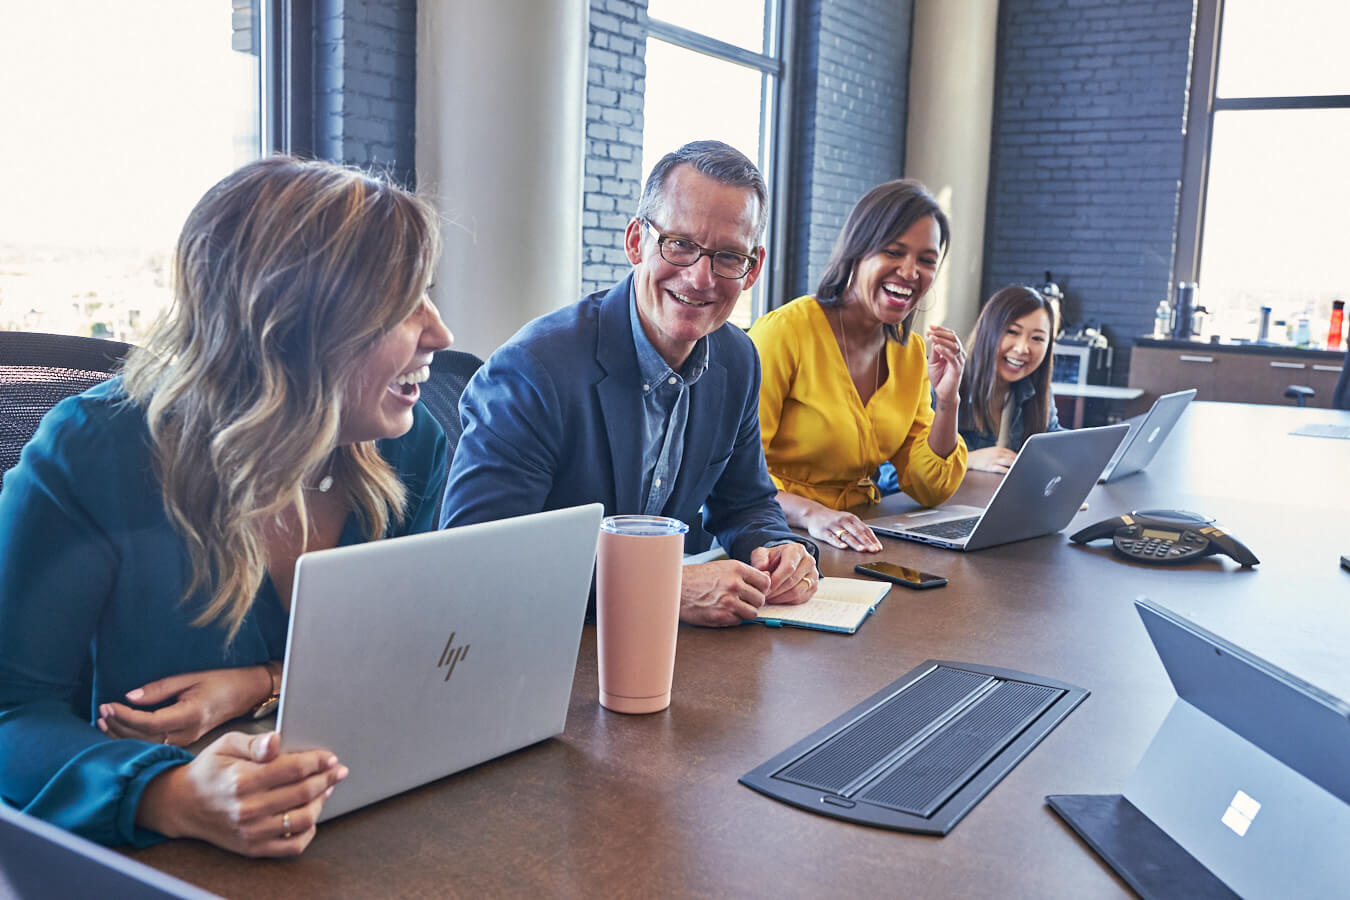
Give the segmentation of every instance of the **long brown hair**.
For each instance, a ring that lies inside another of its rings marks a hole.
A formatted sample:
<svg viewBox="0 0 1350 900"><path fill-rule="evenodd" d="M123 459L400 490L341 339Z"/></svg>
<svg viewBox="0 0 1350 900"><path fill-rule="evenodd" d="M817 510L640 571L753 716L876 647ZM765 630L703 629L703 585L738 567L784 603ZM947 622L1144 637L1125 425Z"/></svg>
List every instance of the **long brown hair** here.
<svg viewBox="0 0 1350 900"><path fill-rule="evenodd" d="M962 427L989 433L998 433L1000 412L990 409L997 378L997 359L1002 338L1012 322L1038 310L1045 310L1050 322L1045 357L1037 369L1028 375L1035 390L1023 419L1023 438L1042 432L1048 427L1050 408L1050 386L1054 346L1055 312L1051 304L1033 288L1022 286L1010 286L997 291L983 307L967 342L971 354L960 383L960 417Z"/></svg>
<svg viewBox="0 0 1350 900"><path fill-rule="evenodd" d="M815 294L817 300L822 306L831 307L842 301L857 264L868 256L881 251L895 241L916 222L931 215L939 226L939 251L945 255L950 237L950 228L947 216L923 184L913 179L898 179L881 184L868 191L851 210L837 240ZM919 309L917 302L898 326L886 324L883 328L888 338L905 344L912 329L912 322Z"/></svg>
<svg viewBox="0 0 1350 900"><path fill-rule="evenodd" d="M437 219L429 204L389 182L340 165L277 156L247 164L211 188L190 213L178 241L173 265L174 305L147 342L128 359L124 376L128 396L145 409L166 511L186 543L193 574L184 599L205 588L210 599L193 623L201 626L223 618L231 640L247 614L266 571L265 529L290 508L298 513L303 547L308 538L304 485L330 473L360 518L368 538L377 538L404 515L404 487L371 442L337 447L344 397L357 359L421 303L439 248Z"/></svg>

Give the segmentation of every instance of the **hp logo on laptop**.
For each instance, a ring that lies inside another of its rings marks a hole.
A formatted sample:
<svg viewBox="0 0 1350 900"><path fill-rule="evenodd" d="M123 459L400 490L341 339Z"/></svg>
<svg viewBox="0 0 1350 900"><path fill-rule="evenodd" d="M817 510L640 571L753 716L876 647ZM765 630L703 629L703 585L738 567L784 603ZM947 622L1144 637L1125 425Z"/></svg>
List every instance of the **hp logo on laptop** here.
<svg viewBox="0 0 1350 900"><path fill-rule="evenodd" d="M1043 490L1044 497L1050 497L1058 487L1062 480L1062 476L1056 475L1047 482Z"/></svg>
<svg viewBox="0 0 1350 900"><path fill-rule="evenodd" d="M470 645L466 644L460 647L453 647L456 633L452 632L442 652L437 668L448 667L445 674L444 681L449 681L455 667L459 661L463 660L466 655Z"/></svg>

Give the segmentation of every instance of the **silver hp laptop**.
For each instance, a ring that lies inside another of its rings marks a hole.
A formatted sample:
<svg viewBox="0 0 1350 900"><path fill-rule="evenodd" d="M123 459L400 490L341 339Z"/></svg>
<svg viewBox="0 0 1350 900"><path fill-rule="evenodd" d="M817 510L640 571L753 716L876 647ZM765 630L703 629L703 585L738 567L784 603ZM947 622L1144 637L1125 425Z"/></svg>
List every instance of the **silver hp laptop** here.
<svg viewBox="0 0 1350 900"><path fill-rule="evenodd" d="M94 897L107 900L218 900L218 896L154 869L113 850L93 843L49 823L24 814L0 802L0 897L27 900L72 897Z"/></svg>
<svg viewBox="0 0 1350 900"><path fill-rule="evenodd" d="M975 550L1057 532L1069 523L1096 482L1100 472L1130 428L1124 424L1106 426L1037 434L1028 438L986 508L951 504L867 521L868 526L879 533L956 550Z"/></svg>
<svg viewBox="0 0 1350 900"><path fill-rule="evenodd" d="M1052 795L1046 800L1142 897L1345 897L1350 886L1350 765L1350 704L1303 681L1154 603L1138 599L1135 604L1178 697L1121 795Z"/></svg>
<svg viewBox="0 0 1350 900"><path fill-rule="evenodd" d="M594 564L602 505L593 504L440 531L303 554L296 568L278 726L284 752L328 748L351 770L323 807L322 821L563 732Z"/></svg>
<svg viewBox="0 0 1350 900"><path fill-rule="evenodd" d="M1196 389L1189 389L1159 396L1151 408L1136 425L1131 424L1131 433L1121 444L1101 475L1100 482L1107 483L1141 471L1153 458L1180 417L1197 393Z"/></svg>

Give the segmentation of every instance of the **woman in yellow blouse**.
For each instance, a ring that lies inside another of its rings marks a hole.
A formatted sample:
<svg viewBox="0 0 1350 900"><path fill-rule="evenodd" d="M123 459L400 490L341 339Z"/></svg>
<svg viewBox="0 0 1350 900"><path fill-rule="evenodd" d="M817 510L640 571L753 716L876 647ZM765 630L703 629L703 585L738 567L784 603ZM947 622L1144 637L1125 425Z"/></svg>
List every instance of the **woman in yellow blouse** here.
<svg viewBox="0 0 1350 900"><path fill-rule="evenodd" d="M847 508L881 499L871 476L886 459L896 465L901 489L923 505L937 505L956 492L966 469L966 448L957 431L958 391L965 358L959 339L952 330L931 325L926 333L931 347L911 331L913 317L934 278L950 237L947 217L921 183L906 179L885 183L869 191L850 213L815 296L801 297L759 319L749 333L760 354L763 371L759 414L765 456L789 523L838 548L879 551L882 546L871 530Z"/></svg>

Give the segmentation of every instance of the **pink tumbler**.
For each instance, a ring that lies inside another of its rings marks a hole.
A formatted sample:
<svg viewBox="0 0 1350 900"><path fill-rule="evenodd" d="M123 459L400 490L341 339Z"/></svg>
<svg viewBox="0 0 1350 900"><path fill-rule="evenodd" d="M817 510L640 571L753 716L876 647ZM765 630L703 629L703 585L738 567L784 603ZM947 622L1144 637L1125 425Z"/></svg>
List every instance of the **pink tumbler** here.
<svg viewBox="0 0 1350 900"><path fill-rule="evenodd" d="M678 520L659 516L625 515L608 517L601 523L597 560L597 632L600 705L621 713L649 713L666 709L670 703L679 616L684 536L689 526Z"/></svg>

